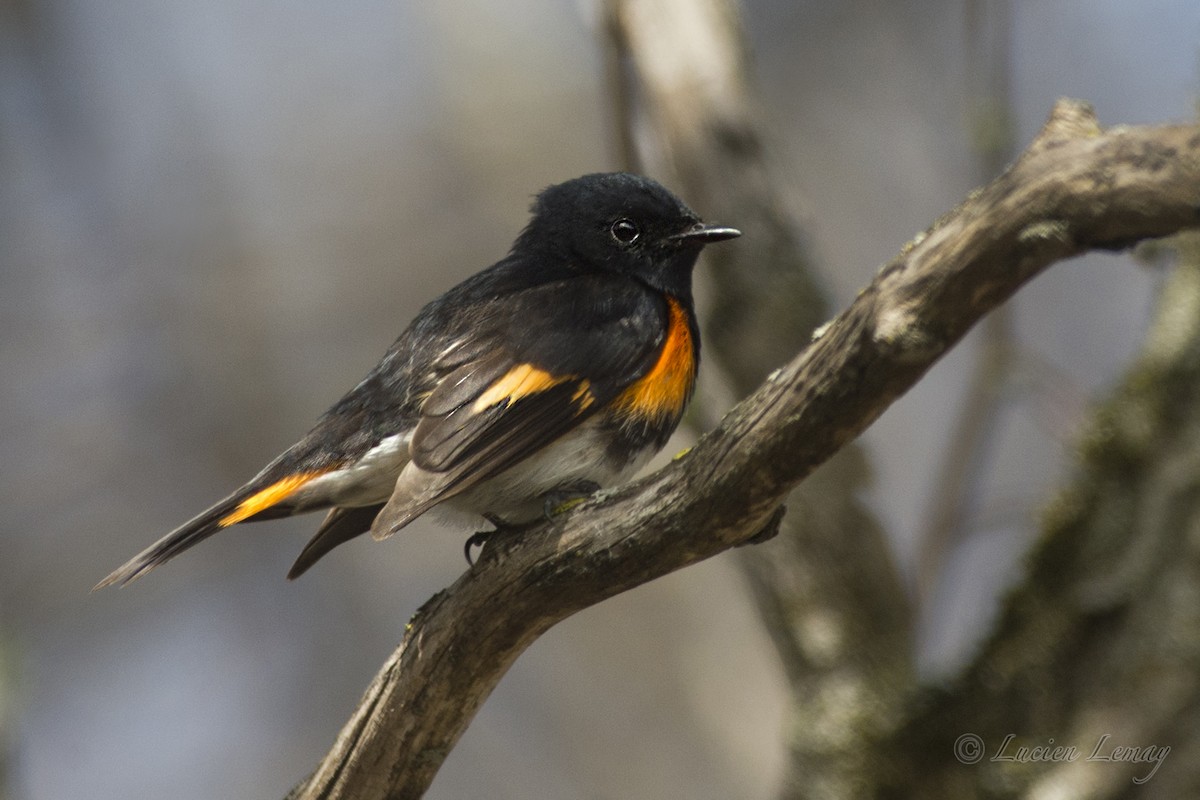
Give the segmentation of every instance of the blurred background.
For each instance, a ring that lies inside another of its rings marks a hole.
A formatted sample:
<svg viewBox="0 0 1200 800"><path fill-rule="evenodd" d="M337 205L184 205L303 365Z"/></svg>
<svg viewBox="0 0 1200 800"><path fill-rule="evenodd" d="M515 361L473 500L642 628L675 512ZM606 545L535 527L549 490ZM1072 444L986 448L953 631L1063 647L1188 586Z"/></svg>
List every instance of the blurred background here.
<svg viewBox="0 0 1200 800"><path fill-rule="evenodd" d="M367 371L425 301L502 255L523 223L532 194L549 183L615 166L597 10L592 2L308 3L155 0L0 0L0 610L0 796L11 798L279 798L317 763L417 607L462 572L461 534L421 523L382 545L363 540L338 550L295 584L282 579L318 518L265 523L217 537L124 591L87 592L113 567L256 472ZM592 608L551 631L517 662L448 760L428 796L435 798L772 797L783 758L784 682L730 553ZM770 134L800 200L827 286L841 307L910 238L984 179L971 137L972 67L981 57L960 1L748 2L743 5ZM1005 403L967 530L922 606L920 663L931 680L950 673L985 630L999 591L1014 577L1037 510L1066 468L1072 429L1087 400L1116 377L1140 340L1160 274L1125 257L1094 256L1055 268L1017 296L1013 321L1034 369ZM1014 142L1026 143L1060 95L1090 99L1106 125L1192 118L1200 85L1200 6L1190 0L1012 0L1006 35ZM864 436L877 473L870 503L887 529L900 566L913 581L937 471L979 342L969 338Z"/></svg>

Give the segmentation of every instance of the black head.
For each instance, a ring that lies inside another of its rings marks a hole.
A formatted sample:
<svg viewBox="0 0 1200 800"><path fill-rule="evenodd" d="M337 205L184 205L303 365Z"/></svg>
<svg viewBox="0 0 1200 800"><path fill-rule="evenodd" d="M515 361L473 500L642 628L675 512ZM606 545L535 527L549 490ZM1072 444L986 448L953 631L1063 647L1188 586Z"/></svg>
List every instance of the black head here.
<svg viewBox="0 0 1200 800"><path fill-rule="evenodd" d="M532 220L513 246L516 253L542 253L565 261L572 269L626 273L668 293L683 295L690 292L690 274L699 253L705 244L740 236L740 232L731 228L707 225L675 195L654 180L626 173L595 173L549 187L538 196L532 208Z"/></svg>

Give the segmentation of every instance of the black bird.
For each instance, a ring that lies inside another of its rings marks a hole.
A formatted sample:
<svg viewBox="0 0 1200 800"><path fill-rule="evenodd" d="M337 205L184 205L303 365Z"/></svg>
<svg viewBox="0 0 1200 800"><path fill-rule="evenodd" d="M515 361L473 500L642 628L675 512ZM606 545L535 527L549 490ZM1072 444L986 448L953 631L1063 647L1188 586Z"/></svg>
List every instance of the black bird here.
<svg viewBox="0 0 1200 800"><path fill-rule="evenodd" d="M700 348L691 287L692 269L704 245L740 236L736 229L705 224L672 193L651 179L624 173L591 174L547 188L534 201L531 220L506 257L427 304L367 377L322 416L313 429L241 488L144 550L97 585L126 584L222 529L241 523L328 509L328 514L287 575L294 579L334 547L369 530L379 539L386 538L435 506L477 524L482 516L499 525L537 518L547 498L582 494L627 478L665 444L681 418L693 388Z"/></svg>

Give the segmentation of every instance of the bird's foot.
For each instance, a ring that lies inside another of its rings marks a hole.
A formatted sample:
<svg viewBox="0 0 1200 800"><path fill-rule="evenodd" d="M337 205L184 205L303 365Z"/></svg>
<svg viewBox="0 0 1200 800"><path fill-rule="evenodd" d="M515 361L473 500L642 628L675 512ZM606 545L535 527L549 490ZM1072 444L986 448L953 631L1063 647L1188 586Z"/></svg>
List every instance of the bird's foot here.
<svg viewBox="0 0 1200 800"><path fill-rule="evenodd" d="M543 520L537 519L523 523L512 523L493 513L489 512L482 515L485 520L494 526L492 530L478 531L472 534L465 542L464 551L468 564L473 567L476 561L472 556L472 548L479 547L481 556L484 547L492 540L511 534L518 533L540 524Z"/></svg>
<svg viewBox="0 0 1200 800"><path fill-rule="evenodd" d="M478 548L481 556L485 546L495 539L524 531L550 521L578 505L601 489L600 485L591 481L576 481L558 487L542 496L543 503L542 516L523 523L512 523L491 512L482 515L486 521L494 526L492 530L478 531L470 535L464 545L464 554L469 565L473 567L476 561L472 554L473 549Z"/></svg>
<svg viewBox="0 0 1200 800"><path fill-rule="evenodd" d="M471 534L464 544L464 554L469 567L473 567L475 563L472 553L473 547L479 547L481 552L488 539L496 531L493 530L489 531L478 531Z"/></svg>

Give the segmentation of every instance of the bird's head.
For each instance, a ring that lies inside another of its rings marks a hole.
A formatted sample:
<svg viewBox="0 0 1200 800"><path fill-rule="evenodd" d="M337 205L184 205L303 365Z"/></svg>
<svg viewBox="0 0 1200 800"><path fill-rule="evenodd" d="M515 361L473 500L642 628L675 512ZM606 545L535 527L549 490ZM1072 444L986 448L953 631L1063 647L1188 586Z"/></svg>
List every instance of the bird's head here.
<svg viewBox="0 0 1200 800"><path fill-rule="evenodd" d="M533 218L514 246L514 252L538 252L567 261L573 270L615 272L629 275L671 294L690 293L690 273L698 255L704 245L740 236L736 229L706 224L676 196L654 180L626 173L594 173L552 186L539 194L532 208Z"/></svg>

